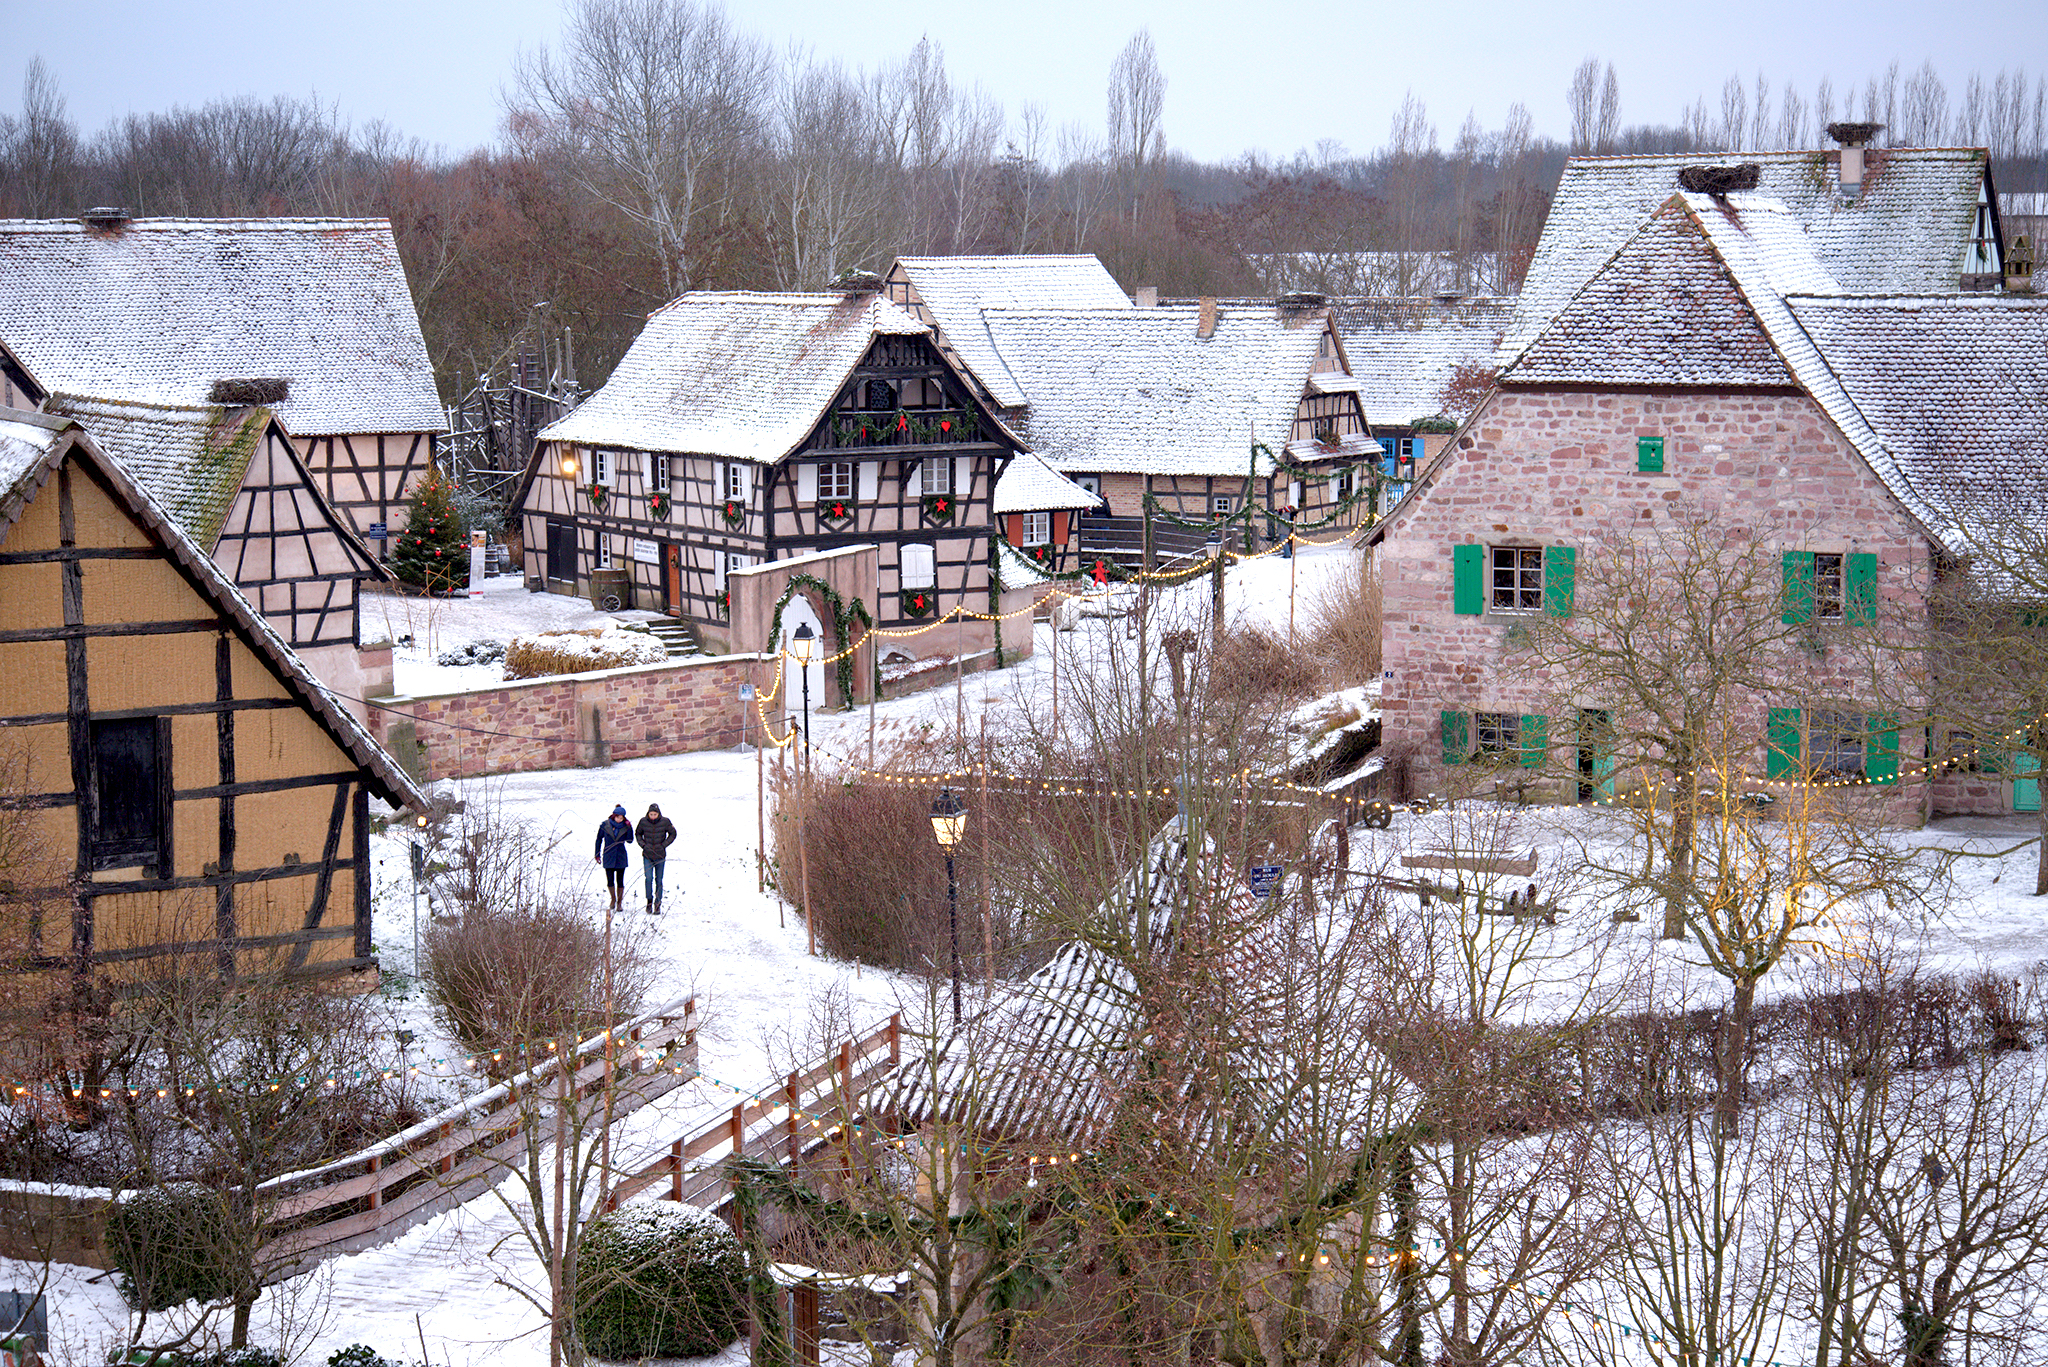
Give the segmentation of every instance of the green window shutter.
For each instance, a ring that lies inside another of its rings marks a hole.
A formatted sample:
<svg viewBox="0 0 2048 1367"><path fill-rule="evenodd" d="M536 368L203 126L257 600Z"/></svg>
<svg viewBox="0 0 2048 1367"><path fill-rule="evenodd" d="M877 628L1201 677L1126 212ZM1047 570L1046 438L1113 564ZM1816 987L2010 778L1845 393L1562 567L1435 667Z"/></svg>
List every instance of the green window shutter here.
<svg viewBox="0 0 2048 1367"><path fill-rule="evenodd" d="M1865 763L1865 777L1874 783L1887 785L1897 783L1899 775L1899 740L1898 719L1895 714L1876 714L1866 718Z"/></svg>
<svg viewBox="0 0 2048 1367"><path fill-rule="evenodd" d="M1478 615L1482 612L1484 597L1484 570L1485 548L1480 545L1459 545L1454 547L1454 614L1459 615Z"/></svg>
<svg viewBox="0 0 2048 1367"><path fill-rule="evenodd" d="M1876 621L1876 584L1877 556L1869 553L1851 553L1845 559L1845 616L1848 621L1870 624Z"/></svg>
<svg viewBox="0 0 2048 1367"><path fill-rule="evenodd" d="M1441 712L1441 729L1443 760L1446 765L1464 764L1469 757L1470 713L1446 710Z"/></svg>
<svg viewBox="0 0 2048 1367"><path fill-rule="evenodd" d="M1520 719L1521 763L1525 768L1541 768L1547 757L1547 717L1543 715L1523 715Z"/></svg>
<svg viewBox="0 0 2048 1367"><path fill-rule="evenodd" d="M1797 708L1772 707L1768 713L1766 776L1770 778L1786 778L1798 773L1800 754L1801 711Z"/></svg>
<svg viewBox="0 0 2048 1367"><path fill-rule="evenodd" d="M1782 556L1783 580L1781 621L1788 625L1800 625L1812 621L1814 609L1814 558L1811 552L1787 551Z"/></svg>
<svg viewBox="0 0 2048 1367"><path fill-rule="evenodd" d="M1566 618L1572 616L1575 579L1575 548L1566 546L1551 546L1544 549L1544 605L1546 614L1554 618Z"/></svg>
<svg viewBox="0 0 2048 1367"><path fill-rule="evenodd" d="M1664 439L1660 437L1640 437L1638 441L1638 471L1644 473L1664 473Z"/></svg>

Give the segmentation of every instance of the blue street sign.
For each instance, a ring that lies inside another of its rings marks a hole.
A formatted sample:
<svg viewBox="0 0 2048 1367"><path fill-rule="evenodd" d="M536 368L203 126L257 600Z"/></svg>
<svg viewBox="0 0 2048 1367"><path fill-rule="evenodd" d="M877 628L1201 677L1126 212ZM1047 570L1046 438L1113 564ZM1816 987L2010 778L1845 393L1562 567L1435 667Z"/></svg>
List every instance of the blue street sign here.
<svg viewBox="0 0 2048 1367"><path fill-rule="evenodd" d="M1253 865L1249 867L1247 881L1251 892L1256 896L1262 898L1269 896L1279 884L1283 871L1283 865Z"/></svg>

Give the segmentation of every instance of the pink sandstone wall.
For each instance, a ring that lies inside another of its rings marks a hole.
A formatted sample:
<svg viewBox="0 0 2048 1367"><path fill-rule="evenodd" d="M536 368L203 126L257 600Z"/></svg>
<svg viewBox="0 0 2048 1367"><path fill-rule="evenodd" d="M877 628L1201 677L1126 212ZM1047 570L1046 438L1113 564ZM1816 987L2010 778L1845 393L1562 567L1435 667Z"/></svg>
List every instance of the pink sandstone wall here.
<svg viewBox="0 0 2048 1367"><path fill-rule="evenodd" d="M1802 394L1501 391L1493 395L1461 436L1452 457L1408 501L1376 551L1384 589L1384 737L1391 764L1405 761L1410 791L1450 791L1470 767L1443 765L1439 714L1444 710L1544 713L1560 711L1557 682L1518 660L1505 637L1522 614L1453 612L1453 546L1473 543L1575 546L1582 594L1603 536L1647 529L1679 508L1709 509L1735 526L1763 528L1774 567L1779 549L1876 553L1883 621L1923 624L1931 558L1924 537L1816 405ZM1820 658L1802 650L1786 660L1784 695L1752 699L1736 722L1756 737L1756 769L1762 773L1767 706L1850 705L1869 696L1860 651L1831 645ZM1637 437L1665 438L1664 474L1637 471ZM1915 768L1923 751L1916 732L1900 734L1901 772ZM1576 713L1549 722L1552 747L1571 744ZM1923 786L1901 783L1897 803L1916 808L1926 797ZM1570 704L1602 708L1600 698L1569 700ZM1567 761L1553 748L1553 767Z"/></svg>
<svg viewBox="0 0 2048 1367"><path fill-rule="evenodd" d="M417 747L422 777L431 780L593 765L619 760L727 747L742 742L750 713L739 700L739 688L765 678L759 655L730 655L527 681L465 693L380 699L371 716L376 738L403 760Z"/></svg>

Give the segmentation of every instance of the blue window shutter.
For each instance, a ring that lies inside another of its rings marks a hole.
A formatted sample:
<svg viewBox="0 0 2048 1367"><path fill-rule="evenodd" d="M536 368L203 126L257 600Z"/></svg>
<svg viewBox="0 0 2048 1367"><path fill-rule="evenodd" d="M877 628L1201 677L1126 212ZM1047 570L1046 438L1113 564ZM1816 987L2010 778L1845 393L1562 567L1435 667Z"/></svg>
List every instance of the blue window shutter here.
<svg viewBox="0 0 2048 1367"><path fill-rule="evenodd" d="M1521 765L1530 768L1541 768L1547 759L1547 715L1522 715L1520 719Z"/></svg>
<svg viewBox="0 0 2048 1367"><path fill-rule="evenodd" d="M1788 625L1801 625L1811 621L1814 613L1814 558L1812 552L1788 551L1782 555L1783 586L1782 590L1783 606L1781 622Z"/></svg>
<svg viewBox="0 0 2048 1367"><path fill-rule="evenodd" d="M1848 621L1870 624L1876 621L1876 579L1877 557L1870 553L1853 553L1846 556L1844 580L1845 616Z"/></svg>
<svg viewBox="0 0 2048 1367"><path fill-rule="evenodd" d="M1547 615L1554 618L1566 618L1572 616L1575 585L1575 548L1567 546L1545 547L1543 560L1544 580L1544 608Z"/></svg>
<svg viewBox="0 0 2048 1367"><path fill-rule="evenodd" d="M1766 778L1785 778L1793 776L1799 771L1800 759L1801 710L1796 708L1774 707L1768 710Z"/></svg>
<svg viewBox="0 0 2048 1367"><path fill-rule="evenodd" d="M1485 548L1480 545L1459 545L1454 547L1454 614L1459 615L1481 615L1484 601L1484 568Z"/></svg>
<svg viewBox="0 0 2048 1367"><path fill-rule="evenodd" d="M1465 763L1470 753L1470 713L1446 710L1441 712L1440 720L1443 760L1447 766Z"/></svg>

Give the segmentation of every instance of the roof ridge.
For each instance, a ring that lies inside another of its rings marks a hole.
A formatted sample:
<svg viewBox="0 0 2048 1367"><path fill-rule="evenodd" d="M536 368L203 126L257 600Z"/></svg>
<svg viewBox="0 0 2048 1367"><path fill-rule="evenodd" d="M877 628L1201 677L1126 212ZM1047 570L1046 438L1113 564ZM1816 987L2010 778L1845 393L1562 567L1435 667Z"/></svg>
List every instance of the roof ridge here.
<svg viewBox="0 0 2048 1367"><path fill-rule="evenodd" d="M129 218L114 232L94 228L76 219L0 218L0 231L37 231L91 233L104 237L117 237L134 230L192 230L234 227L256 230L314 230L329 231L353 228L373 229L392 227L389 217L252 216L216 218L165 216Z"/></svg>

